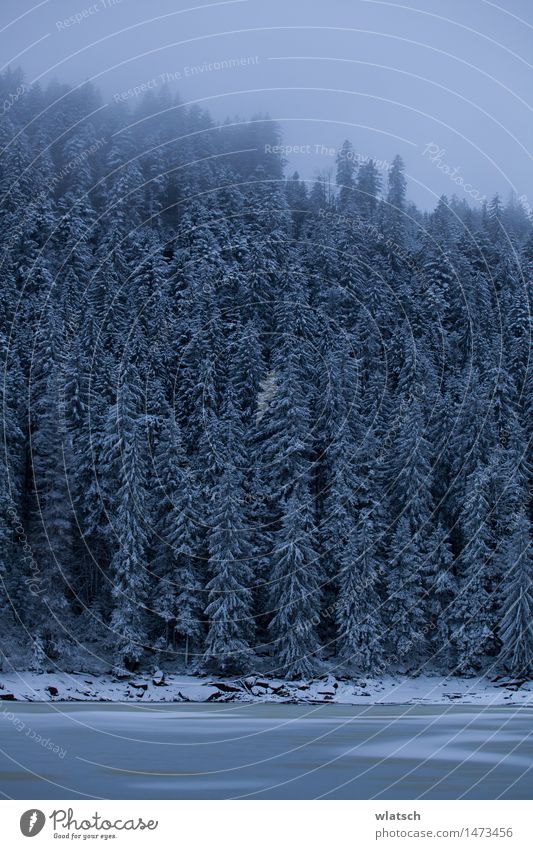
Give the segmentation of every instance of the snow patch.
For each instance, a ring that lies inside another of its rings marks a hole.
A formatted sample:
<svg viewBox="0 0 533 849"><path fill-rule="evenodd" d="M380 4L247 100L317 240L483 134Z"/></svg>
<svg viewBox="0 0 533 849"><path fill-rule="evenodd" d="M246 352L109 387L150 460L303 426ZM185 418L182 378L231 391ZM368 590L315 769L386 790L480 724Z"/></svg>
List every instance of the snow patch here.
<svg viewBox="0 0 533 849"><path fill-rule="evenodd" d="M165 674L163 687L161 675L136 676L130 680L120 680L110 675L88 675L84 673L39 673L29 672L0 673L0 701L58 702L65 701L96 702L100 701L187 702L243 701L250 702L334 704L356 705L361 704L425 704L520 705L533 706L533 681L524 682L425 675L414 678L399 675L361 680L338 680L331 676L326 680L286 681L253 676L242 680L216 679L198 676L170 675Z"/></svg>

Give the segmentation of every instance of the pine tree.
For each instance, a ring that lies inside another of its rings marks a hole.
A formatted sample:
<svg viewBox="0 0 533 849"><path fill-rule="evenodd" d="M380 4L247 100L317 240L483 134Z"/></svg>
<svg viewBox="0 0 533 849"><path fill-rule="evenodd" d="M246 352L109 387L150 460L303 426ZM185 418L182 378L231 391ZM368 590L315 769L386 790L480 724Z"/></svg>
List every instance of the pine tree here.
<svg viewBox="0 0 533 849"><path fill-rule="evenodd" d="M462 549L458 559L458 591L449 615L451 626L451 643L454 650L454 668L460 673L472 673L480 670L494 647L494 634L491 613L491 599L489 591L489 576L493 554L493 539L490 526L489 479L485 468L479 467L467 480L468 489L461 512Z"/></svg>
<svg viewBox="0 0 533 849"><path fill-rule="evenodd" d="M286 184L286 195L288 203L292 213L294 238L299 239L301 234L302 228L307 216L308 199L306 186L305 182L301 181L298 172L295 172L292 177Z"/></svg>
<svg viewBox="0 0 533 849"><path fill-rule="evenodd" d="M270 638L274 641L281 668L294 676L308 674L314 663L312 656L318 649L318 639L312 614L320 610L320 576L313 514L311 510L311 447L309 439L309 401L305 394L306 380L310 364L303 358L306 330L306 313L302 291L297 288L285 296L276 314L281 332L280 343L274 358L275 388L266 411L259 424L258 433L259 478L266 501L263 527L270 540L271 549L270 608L272 615L269 627ZM294 628L295 616L298 627Z"/></svg>
<svg viewBox="0 0 533 849"><path fill-rule="evenodd" d="M196 492L191 472L186 463L186 459L177 423L169 418L163 430L155 459L155 463L161 495L158 499L154 567L158 582L156 587L153 608L166 624L166 642L173 642L177 636L183 643L184 662L187 667L191 651L198 652L203 636L203 596L199 572L201 566L196 556L199 518L196 514L195 496Z"/></svg>
<svg viewBox="0 0 533 849"><path fill-rule="evenodd" d="M349 208L353 202L355 182L355 173L356 169L354 152L353 147L350 141L346 139L337 155L337 165L336 182L339 189L339 198L341 209Z"/></svg>
<svg viewBox="0 0 533 849"><path fill-rule="evenodd" d="M293 493L286 501L280 529L275 539L271 557L272 566L271 579L271 607L273 615L268 629L276 654L276 667L280 673L292 678L307 677L317 669L317 656L320 648L316 633L319 618L320 588L317 573L317 553L309 507Z"/></svg>
<svg viewBox="0 0 533 849"><path fill-rule="evenodd" d="M512 674L518 678L526 678L531 675L533 663L533 564L531 558L531 537L530 526L526 516L522 513L517 517L515 530L505 545L502 557L504 572L504 582L502 590L501 619L499 627L499 637L501 641L500 658Z"/></svg>
<svg viewBox="0 0 533 849"><path fill-rule="evenodd" d="M381 179L379 173L373 160L371 159L359 166L356 190L357 206L360 215L369 220L374 219L378 204L378 199L381 183Z"/></svg>
<svg viewBox="0 0 533 849"><path fill-rule="evenodd" d="M129 669L135 669L142 657L146 641L146 607L148 587L151 572L147 557L148 540L147 529L147 512L148 506L147 477L141 402L141 390L138 372L134 364L130 362L121 376L116 406L110 410L110 418L115 428L114 436L120 456L120 468L114 522L116 538L116 549L112 562L114 608L111 620L111 629L115 639L115 655L119 664L123 664Z"/></svg>
<svg viewBox="0 0 533 849"><path fill-rule="evenodd" d="M339 633L337 639L339 654L352 666L364 674L377 674L382 667L383 657L382 645L383 629L380 598L378 592L378 584L381 568L375 523L371 510L365 508L359 512L357 522L350 530L350 534L342 552L341 572L339 578L339 595L337 607L337 618Z"/></svg>
<svg viewBox="0 0 533 849"><path fill-rule="evenodd" d="M397 524L391 545L392 559L386 581L387 593L384 618L389 624L387 635L394 667L398 664L406 664L409 669L416 665L426 650L427 619L425 614L424 571L425 562L419 539L413 532L408 519L404 515Z"/></svg>
<svg viewBox="0 0 533 849"><path fill-rule="evenodd" d="M67 601L67 592L71 590L70 559L72 540L72 519L68 480L72 467L71 443L66 429L62 393L63 382L59 332L60 328L57 312L50 302L37 337L30 384L30 458L33 482L32 517L30 532L37 558L41 564L38 579L40 584L38 609L33 611L35 629L42 641L45 653L52 657L58 657L67 639L69 607Z"/></svg>
<svg viewBox="0 0 533 849"><path fill-rule="evenodd" d="M217 441L211 448L222 453L223 470L210 495L207 541L208 548L210 580L207 584L208 602L205 612L208 622L204 661L223 671L244 671L252 658L252 643L255 629L252 614L252 591L253 571L250 558L249 537L249 528L247 523L244 481L242 432L238 410L230 392L226 402Z"/></svg>

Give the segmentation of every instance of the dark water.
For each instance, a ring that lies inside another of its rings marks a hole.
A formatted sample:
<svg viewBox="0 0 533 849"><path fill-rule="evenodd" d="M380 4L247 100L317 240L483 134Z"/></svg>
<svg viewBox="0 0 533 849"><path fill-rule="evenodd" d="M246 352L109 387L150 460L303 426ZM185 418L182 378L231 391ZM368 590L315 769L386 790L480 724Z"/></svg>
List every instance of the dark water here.
<svg viewBox="0 0 533 849"><path fill-rule="evenodd" d="M356 707L242 704L224 705L164 705L0 704L0 789L5 797L18 799L123 798L230 798L443 799L531 799L533 795L533 709L505 708L394 706Z"/></svg>

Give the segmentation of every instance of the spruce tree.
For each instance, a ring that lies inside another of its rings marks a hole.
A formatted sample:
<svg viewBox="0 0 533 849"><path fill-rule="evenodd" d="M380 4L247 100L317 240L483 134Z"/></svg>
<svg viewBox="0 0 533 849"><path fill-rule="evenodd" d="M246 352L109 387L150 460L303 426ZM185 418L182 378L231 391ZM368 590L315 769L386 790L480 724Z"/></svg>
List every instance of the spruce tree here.
<svg viewBox="0 0 533 849"><path fill-rule="evenodd" d="M504 574L499 630L499 636L501 643L500 658L511 673L518 678L527 678L531 675L533 663L533 565L531 557L531 531L529 521L522 512L516 519L516 525L513 533L505 545L502 555Z"/></svg>
<svg viewBox="0 0 533 849"><path fill-rule="evenodd" d="M193 653L197 654L203 638L203 596L201 582L201 563L197 557L198 521L195 485L191 471L188 467L177 423L171 417L164 426L155 459L159 495L157 501L154 570L157 580L152 606L155 613L165 621L167 643L174 644L176 639L182 643L184 663L187 667Z"/></svg>
<svg viewBox="0 0 533 849"><path fill-rule="evenodd" d="M123 664L129 669L135 669L141 660L147 640L147 594L152 571L148 560L148 504L145 434L142 416L142 396L138 371L134 363L129 363L121 374L116 405L110 412L110 418L114 425L115 446L119 454L118 486L114 519L116 548L111 565L113 584L112 592L115 603L111 619L111 629L115 642L115 656L119 665Z"/></svg>

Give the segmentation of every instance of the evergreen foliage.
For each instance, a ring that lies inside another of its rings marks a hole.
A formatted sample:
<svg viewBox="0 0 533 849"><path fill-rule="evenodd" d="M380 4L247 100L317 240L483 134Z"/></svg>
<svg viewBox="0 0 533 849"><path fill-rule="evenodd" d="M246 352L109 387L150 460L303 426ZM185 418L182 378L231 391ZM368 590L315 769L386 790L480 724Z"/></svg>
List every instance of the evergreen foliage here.
<svg viewBox="0 0 533 849"><path fill-rule="evenodd" d="M34 661L41 666L85 648L131 670L157 656L181 669L245 673L258 668L293 677L310 676L330 661L361 674L427 668L466 675L499 668L521 678L533 674L533 576L529 549L532 465L528 455L533 389L530 354L533 229L518 200L494 198L482 211L442 197L433 212L423 214L406 200L405 164L396 156L385 180L372 160L359 158L349 140L338 150L336 190L320 179L309 185L296 173L285 179L282 158L266 152L279 143L279 129L268 119L218 126L198 107L187 108L164 94L150 96L131 114L123 104L101 110L89 85L74 90L31 87L2 119L0 165L2 248L0 259L0 344L2 420L0 463L0 611L32 636ZM0 77L4 90L22 81L10 70Z"/></svg>

